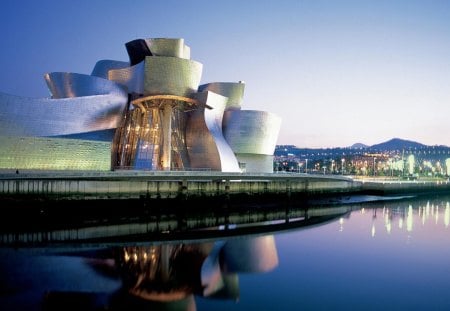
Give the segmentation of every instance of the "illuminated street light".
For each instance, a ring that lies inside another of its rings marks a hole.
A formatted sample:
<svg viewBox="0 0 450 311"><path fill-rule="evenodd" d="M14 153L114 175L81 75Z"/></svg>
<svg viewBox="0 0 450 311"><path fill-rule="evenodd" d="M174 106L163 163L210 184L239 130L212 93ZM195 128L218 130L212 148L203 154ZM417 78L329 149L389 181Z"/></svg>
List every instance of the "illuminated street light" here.
<svg viewBox="0 0 450 311"><path fill-rule="evenodd" d="M376 166L375 165L376 157L374 157L373 160L373 176L375 176L375 170Z"/></svg>

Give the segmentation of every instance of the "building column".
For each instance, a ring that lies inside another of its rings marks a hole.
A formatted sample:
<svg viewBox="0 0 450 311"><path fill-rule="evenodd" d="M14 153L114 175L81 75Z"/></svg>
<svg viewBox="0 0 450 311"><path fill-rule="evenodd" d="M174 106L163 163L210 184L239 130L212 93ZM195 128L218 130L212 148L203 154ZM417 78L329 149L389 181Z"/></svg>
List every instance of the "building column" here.
<svg viewBox="0 0 450 311"><path fill-rule="evenodd" d="M163 142L161 160L161 169L167 171L171 170L171 151L172 145L171 141L172 131L172 112L173 108L170 101L164 103L161 110L162 118L162 128Z"/></svg>

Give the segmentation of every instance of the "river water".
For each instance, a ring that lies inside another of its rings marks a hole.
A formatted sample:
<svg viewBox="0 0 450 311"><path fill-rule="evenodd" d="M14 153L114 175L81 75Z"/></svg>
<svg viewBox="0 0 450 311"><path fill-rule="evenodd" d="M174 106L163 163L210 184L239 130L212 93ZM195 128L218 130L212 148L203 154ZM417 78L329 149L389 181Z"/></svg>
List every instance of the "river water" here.
<svg viewBox="0 0 450 311"><path fill-rule="evenodd" d="M255 224L230 222L201 230L185 239L180 233L173 239L140 238L136 241L85 243L50 243L43 245L4 245L0 250L0 310L7 310L152 310L450 310L450 196L442 195L375 201L368 197L325 206L310 206L306 212L280 220L269 220Z"/></svg>

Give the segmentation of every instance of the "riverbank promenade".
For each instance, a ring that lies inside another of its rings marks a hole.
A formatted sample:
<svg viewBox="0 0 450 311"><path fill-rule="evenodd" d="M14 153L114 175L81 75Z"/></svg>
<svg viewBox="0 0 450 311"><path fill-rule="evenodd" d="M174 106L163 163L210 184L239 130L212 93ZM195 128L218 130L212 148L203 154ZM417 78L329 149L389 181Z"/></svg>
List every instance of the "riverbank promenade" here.
<svg viewBox="0 0 450 311"><path fill-rule="evenodd" d="M363 193L383 194L408 193L418 193L440 191L450 191L450 184L448 179L441 179L432 178L413 180L403 180L391 178L378 178L292 173L229 173L206 171L132 171L128 170L116 171L10 171L0 171L0 199L53 200L90 200L113 199L181 199L186 200L198 198L235 197L251 197L270 196L284 198L294 196Z"/></svg>

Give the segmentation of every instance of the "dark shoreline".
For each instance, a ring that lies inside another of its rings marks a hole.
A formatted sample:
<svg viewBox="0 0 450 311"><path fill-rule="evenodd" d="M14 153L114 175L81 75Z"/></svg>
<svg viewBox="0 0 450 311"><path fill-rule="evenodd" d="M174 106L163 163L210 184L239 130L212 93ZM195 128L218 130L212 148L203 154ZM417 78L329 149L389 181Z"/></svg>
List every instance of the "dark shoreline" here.
<svg viewBox="0 0 450 311"><path fill-rule="evenodd" d="M399 201L416 200L432 200L442 196L443 192L433 192L414 195L397 195L381 196L370 194L347 194L303 197L299 200L292 199L288 201L278 202L261 201L257 202L236 202L194 206L192 201L170 206L163 200L159 206L147 206L143 200L106 200L101 205L97 200L91 201L50 201L39 204L11 206L2 208L4 215L0 220L0 235L4 241L0 245L15 245L15 247L35 245L53 245L57 243L71 244L98 243L115 243L131 241L137 242L165 240L210 238L243 234L254 234L266 232L293 229L316 224L342 217L350 211L364 206L368 208L379 206L380 202L389 205ZM108 232L113 229L121 233L95 237L85 237L81 232L86 230ZM142 232L133 233L126 228L138 227L147 226ZM60 237L53 237L56 231ZM84 238L79 238L80 233ZM217 229L223 227L222 231Z"/></svg>

